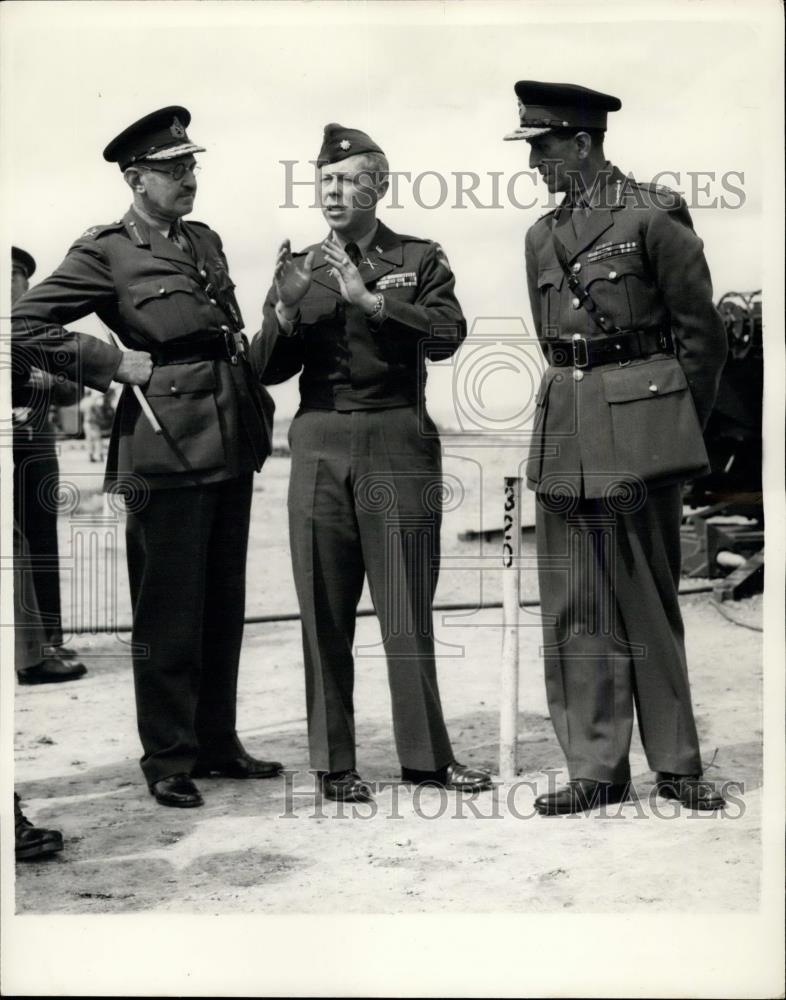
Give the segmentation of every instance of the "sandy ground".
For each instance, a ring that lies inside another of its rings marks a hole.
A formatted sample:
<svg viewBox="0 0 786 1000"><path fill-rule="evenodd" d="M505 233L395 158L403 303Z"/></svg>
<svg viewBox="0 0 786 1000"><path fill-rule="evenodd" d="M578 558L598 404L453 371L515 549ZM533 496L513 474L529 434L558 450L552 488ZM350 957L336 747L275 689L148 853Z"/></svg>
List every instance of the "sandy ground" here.
<svg viewBox="0 0 786 1000"><path fill-rule="evenodd" d="M241 664L238 729L247 748L256 755L283 760L289 771L281 780L245 782L214 778L200 781L207 805L195 810L162 809L149 796L139 771L130 658L122 637L83 636L77 641L90 674L76 683L16 689L16 784L31 820L63 829L66 849L50 861L17 865L16 906L22 913L118 913L143 911L213 913L579 912L667 911L716 913L755 910L759 891L761 768L761 635L722 619L702 594L683 599L695 707L708 778L739 782L724 813L699 816L651 797L652 778L636 736L630 760L640 801L587 816L544 819L533 815L534 791L562 778L562 758L547 715L537 627L522 629L519 731L520 780L474 798L398 785L385 668L374 618L359 620L356 695L360 770L371 782L394 782L379 790L373 807L319 803L308 768L299 624L249 625ZM443 701L458 759L496 770L499 696L500 611L437 614ZM257 483L249 613L294 610L282 489L288 470L287 460L273 460ZM477 569L479 548L456 542L457 529L478 525L459 510L446 518L446 567L439 597L451 601L458 594L494 599L499 593L499 571ZM63 520L65 591L70 594L69 571L74 517ZM118 579L117 617L127 621L123 571ZM531 574L525 574L525 594L535 592ZM496 509L482 519L496 524Z"/></svg>

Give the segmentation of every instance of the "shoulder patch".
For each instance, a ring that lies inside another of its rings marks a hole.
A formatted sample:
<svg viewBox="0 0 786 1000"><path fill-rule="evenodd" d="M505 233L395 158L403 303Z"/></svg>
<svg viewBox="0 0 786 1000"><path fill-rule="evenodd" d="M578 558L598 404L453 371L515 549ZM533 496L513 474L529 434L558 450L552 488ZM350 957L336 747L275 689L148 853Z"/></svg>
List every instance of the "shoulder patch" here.
<svg viewBox="0 0 786 1000"><path fill-rule="evenodd" d="M448 272L453 273L448 259L442 247L438 242L434 244L437 262L445 268Z"/></svg>

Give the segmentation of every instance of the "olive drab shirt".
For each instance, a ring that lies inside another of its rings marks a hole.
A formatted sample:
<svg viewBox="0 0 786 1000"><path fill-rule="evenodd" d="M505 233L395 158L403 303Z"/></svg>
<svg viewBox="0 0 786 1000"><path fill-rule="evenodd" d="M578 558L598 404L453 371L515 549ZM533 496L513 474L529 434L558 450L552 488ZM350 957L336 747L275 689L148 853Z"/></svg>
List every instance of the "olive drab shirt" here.
<svg viewBox="0 0 786 1000"><path fill-rule="evenodd" d="M569 491L597 498L621 483L637 480L654 485L680 481L709 471L701 430L712 409L727 351L725 327L713 303L711 280L700 238L696 235L687 206L679 194L660 186L639 184L608 164L576 229L569 209L559 208L538 220L526 235L526 267L529 295L537 336L543 346L563 342L572 357L571 342L576 333L590 341L604 336L570 289L552 241L560 240L566 262L596 303L598 310L624 331L670 329L676 354L659 353L629 361L595 366L577 375L571 367L547 367L537 397L527 474L528 486L542 493Z"/></svg>
<svg viewBox="0 0 786 1000"><path fill-rule="evenodd" d="M301 259L310 251L315 252L311 286L300 304L301 320L290 337L281 333L275 312L277 297L274 284L264 304L262 328L252 342L251 353L266 385L282 382L300 372L300 399L304 407L330 410L381 409L415 404L423 399L426 379L425 358L440 359L453 355L466 335L466 324L454 291L455 279L439 243L395 233L379 222L377 230L358 269L368 289L384 294L385 310L383 321L374 323L357 307L343 300L336 278L318 243L293 256Z"/></svg>
<svg viewBox="0 0 786 1000"><path fill-rule="evenodd" d="M76 241L57 270L19 299L13 310L14 350L36 356L38 365L103 391L109 386L120 362L121 351L97 338L64 330L62 326L95 312L127 348L150 352L156 360L166 347L186 359L190 344L223 337L229 345L243 353L242 321L219 235L200 222L181 221L181 233L191 250L183 249L151 227L131 208L119 222L91 228ZM260 467L271 449L273 403L242 355L234 365L229 356L204 360L197 357L184 363L156 363L150 380L143 391L164 432L157 435L141 410L130 386L125 386L117 408L108 455L106 486L129 474L142 477L151 487L164 487L219 481Z"/></svg>

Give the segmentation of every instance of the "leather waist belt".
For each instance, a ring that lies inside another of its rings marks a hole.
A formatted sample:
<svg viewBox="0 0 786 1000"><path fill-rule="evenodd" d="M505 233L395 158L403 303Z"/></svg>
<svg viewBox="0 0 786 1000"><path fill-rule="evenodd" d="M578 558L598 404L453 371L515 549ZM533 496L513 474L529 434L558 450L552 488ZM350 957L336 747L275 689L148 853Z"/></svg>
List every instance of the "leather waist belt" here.
<svg viewBox="0 0 786 1000"><path fill-rule="evenodd" d="M193 337L180 341L163 342L150 349L154 364L160 366L175 364L193 363L209 360L228 360L236 365L241 352L231 331L227 331Z"/></svg>
<svg viewBox="0 0 786 1000"><path fill-rule="evenodd" d="M586 338L576 333L571 340L548 341L544 344L545 352L550 364L559 367L570 366L585 370L595 366L643 358L655 353L674 353L672 334L668 329L655 328L648 330L638 330L626 331L610 336Z"/></svg>

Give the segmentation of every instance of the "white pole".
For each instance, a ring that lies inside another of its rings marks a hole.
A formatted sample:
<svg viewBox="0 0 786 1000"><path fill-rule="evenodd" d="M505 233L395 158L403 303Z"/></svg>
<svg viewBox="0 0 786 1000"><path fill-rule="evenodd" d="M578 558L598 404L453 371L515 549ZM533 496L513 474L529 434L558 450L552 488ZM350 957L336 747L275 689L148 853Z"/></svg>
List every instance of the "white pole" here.
<svg viewBox="0 0 786 1000"><path fill-rule="evenodd" d="M521 536L521 487L522 481L520 477L504 477L503 542L502 559L503 623L502 666L500 708L500 776L503 781L513 781L517 772L517 749L519 670L519 591Z"/></svg>

